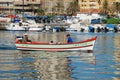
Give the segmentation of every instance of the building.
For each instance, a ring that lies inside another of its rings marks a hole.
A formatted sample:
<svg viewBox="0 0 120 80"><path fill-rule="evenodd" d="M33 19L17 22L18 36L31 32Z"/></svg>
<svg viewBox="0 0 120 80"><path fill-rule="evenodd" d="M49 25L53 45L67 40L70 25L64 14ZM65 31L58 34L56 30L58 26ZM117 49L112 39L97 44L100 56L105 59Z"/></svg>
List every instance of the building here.
<svg viewBox="0 0 120 80"><path fill-rule="evenodd" d="M14 8L14 0L0 0L0 13L6 13L11 14L13 12Z"/></svg>
<svg viewBox="0 0 120 80"><path fill-rule="evenodd" d="M31 13L34 14L36 13L38 8L41 7L43 8L41 9L44 9L46 14L53 13L56 11L53 11L53 8L58 5L57 4L57 3L61 3L59 4L64 7L62 8L61 12L63 15L66 11L66 8L69 6L70 2L74 1L72 0L0 0L0 12L3 13L3 12L12 14L13 13L21 13L25 12L29 13L33 12Z"/></svg>
<svg viewBox="0 0 120 80"><path fill-rule="evenodd" d="M57 5L59 3L61 7L61 14L65 14L66 13L66 9L67 9L70 3L71 2L75 0L41 0L41 7L45 10L46 14L50 14L53 13L51 14L57 13L59 12L54 10L54 9Z"/></svg>
<svg viewBox="0 0 120 80"><path fill-rule="evenodd" d="M15 0L14 3L14 9L16 13L20 13L24 12L31 13L31 11L33 15L34 14L36 13L38 8L39 8L41 3L40 4L40 0Z"/></svg>
<svg viewBox="0 0 120 80"><path fill-rule="evenodd" d="M105 0L79 0L78 2L80 3L78 3L80 6L80 12L83 13L99 13L99 12L102 7ZM115 2L117 0L106 0L108 1L108 5L112 5L114 1Z"/></svg>
<svg viewBox="0 0 120 80"><path fill-rule="evenodd" d="M9 14L16 13L21 13L25 12L35 15L37 11L38 8L40 7L44 10L46 14L66 14L66 10L71 2L75 1L73 0L0 0L0 13L5 13ZM98 13L102 7L105 0L78 0L78 3L80 7L80 12L83 13ZM107 0L109 5L113 4L113 2L120 2L120 0ZM58 3L59 3L61 7L60 6L58 10L58 7L56 7Z"/></svg>
<svg viewBox="0 0 120 80"><path fill-rule="evenodd" d="M3 13L11 14L16 13L28 12L32 12L32 10L34 14L40 6L41 2L40 4L40 0L0 0L0 12ZM24 11L23 12L23 10L24 10Z"/></svg>

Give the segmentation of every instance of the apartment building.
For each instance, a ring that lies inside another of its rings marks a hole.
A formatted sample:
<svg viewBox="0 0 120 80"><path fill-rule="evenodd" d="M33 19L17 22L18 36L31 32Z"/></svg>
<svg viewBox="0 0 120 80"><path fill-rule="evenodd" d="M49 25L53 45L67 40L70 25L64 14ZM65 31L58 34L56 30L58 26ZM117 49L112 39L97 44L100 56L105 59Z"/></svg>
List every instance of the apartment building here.
<svg viewBox="0 0 120 80"><path fill-rule="evenodd" d="M16 13L20 13L25 12L31 13L33 10L33 14L35 14L35 13L40 6L41 4L40 0L15 0L14 3L14 9ZM23 12L23 10L24 10L24 11Z"/></svg>
<svg viewBox="0 0 120 80"><path fill-rule="evenodd" d="M24 12L30 12L34 10L35 13L40 6L40 0L0 0L0 12L3 13L11 14L16 13L22 13L24 9Z"/></svg>
<svg viewBox="0 0 120 80"><path fill-rule="evenodd" d="M105 0L79 0L79 3L78 3L80 6L80 12L83 13L98 13L102 7ZM106 0L108 1L108 5L112 5L114 1L115 2L118 0Z"/></svg>
<svg viewBox="0 0 120 80"><path fill-rule="evenodd" d="M0 0L0 13L5 13L9 14L13 12L14 8L14 0Z"/></svg>
<svg viewBox="0 0 120 80"><path fill-rule="evenodd" d="M67 9L70 3L71 2L75 0L41 0L41 7L45 10L46 14L53 13L54 13L53 7L54 9L56 5L57 7L57 3L58 3L62 6L63 6L62 14L66 13L66 9Z"/></svg>
<svg viewBox="0 0 120 80"><path fill-rule="evenodd" d="M3 12L6 13L10 14L15 13L19 13L26 12L30 13L28 12L34 11L34 14L36 12L39 7L41 7L45 10L46 14L51 13L53 13L53 8L58 4L56 3L60 3L61 6L64 6L62 11L63 11L64 14L65 12L67 7L69 6L70 2L74 1L72 0L0 0L0 12L3 13Z"/></svg>
<svg viewBox="0 0 120 80"><path fill-rule="evenodd" d="M94 11L92 10L97 10L95 11L99 10L100 6L100 4L95 0L79 0L80 12L85 13L90 13ZM101 1L100 2L101 4Z"/></svg>
<svg viewBox="0 0 120 80"><path fill-rule="evenodd" d="M44 9L46 14L53 13L51 14L56 13L58 12L54 10L53 10L57 4L58 3L62 6L64 7L61 9L61 14L66 14L66 10L71 2L75 0L0 0L0 13L5 13L9 14L16 13L29 12L29 13L33 12L33 14L36 13L36 12L39 7L43 7L41 8ZM78 0L78 3L80 7L80 12L83 13L98 13L102 7L105 0ZM120 2L120 0L107 0L109 5L113 4L113 2Z"/></svg>

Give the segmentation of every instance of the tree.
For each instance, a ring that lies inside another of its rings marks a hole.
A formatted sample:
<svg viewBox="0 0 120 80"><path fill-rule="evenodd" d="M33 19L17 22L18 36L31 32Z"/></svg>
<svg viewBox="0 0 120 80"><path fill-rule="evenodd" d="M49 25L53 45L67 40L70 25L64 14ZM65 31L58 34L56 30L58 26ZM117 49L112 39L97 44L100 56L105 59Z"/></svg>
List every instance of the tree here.
<svg viewBox="0 0 120 80"><path fill-rule="evenodd" d="M35 8L33 3L32 5L31 3L30 8L33 13L34 15L35 13Z"/></svg>
<svg viewBox="0 0 120 80"><path fill-rule="evenodd" d="M113 11L117 13L118 15L120 12L120 2L114 2L113 5Z"/></svg>
<svg viewBox="0 0 120 80"><path fill-rule="evenodd" d="M108 15L110 11L109 4L108 6L108 1L106 0L104 0L103 5L100 11L101 14Z"/></svg>
<svg viewBox="0 0 120 80"><path fill-rule="evenodd" d="M98 4L101 5L101 0L97 0Z"/></svg>
<svg viewBox="0 0 120 80"><path fill-rule="evenodd" d="M62 14L64 11L64 7L61 3L57 3L56 6L55 5L52 9L52 11L58 14ZM62 11L63 11L63 12L62 13Z"/></svg>
<svg viewBox="0 0 120 80"><path fill-rule="evenodd" d="M45 11L41 8L40 7L37 11L39 16L41 16L45 14Z"/></svg>
<svg viewBox="0 0 120 80"><path fill-rule="evenodd" d="M66 10L66 11L68 14L69 15L73 15L77 13L80 9L79 10L78 0L74 0L76 1L71 2Z"/></svg>

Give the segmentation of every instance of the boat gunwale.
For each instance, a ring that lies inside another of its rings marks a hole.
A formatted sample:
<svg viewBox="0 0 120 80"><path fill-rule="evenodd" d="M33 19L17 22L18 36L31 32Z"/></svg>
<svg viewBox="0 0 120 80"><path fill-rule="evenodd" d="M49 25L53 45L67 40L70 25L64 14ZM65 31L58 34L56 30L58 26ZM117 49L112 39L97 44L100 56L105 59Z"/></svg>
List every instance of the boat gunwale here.
<svg viewBox="0 0 120 80"><path fill-rule="evenodd" d="M84 43L96 40L97 38L97 36L90 38L82 41L70 43L66 43L54 44L55 43L51 44L47 42L24 42L20 43L18 42L14 42L17 44L23 44L36 45L64 45L77 44Z"/></svg>

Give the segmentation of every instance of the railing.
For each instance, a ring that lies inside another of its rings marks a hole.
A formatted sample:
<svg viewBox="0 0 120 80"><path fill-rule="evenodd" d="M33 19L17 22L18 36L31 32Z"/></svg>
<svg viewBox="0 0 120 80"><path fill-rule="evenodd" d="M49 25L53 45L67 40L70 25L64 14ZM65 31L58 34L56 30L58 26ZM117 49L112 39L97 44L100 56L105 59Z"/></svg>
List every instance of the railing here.
<svg viewBox="0 0 120 80"><path fill-rule="evenodd" d="M25 1L24 4L24 5L29 4L40 4L40 2L39 1L33 2L29 2ZM14 3L16 5L22 5L23 3L23 1L19 1Z"/></svg>

